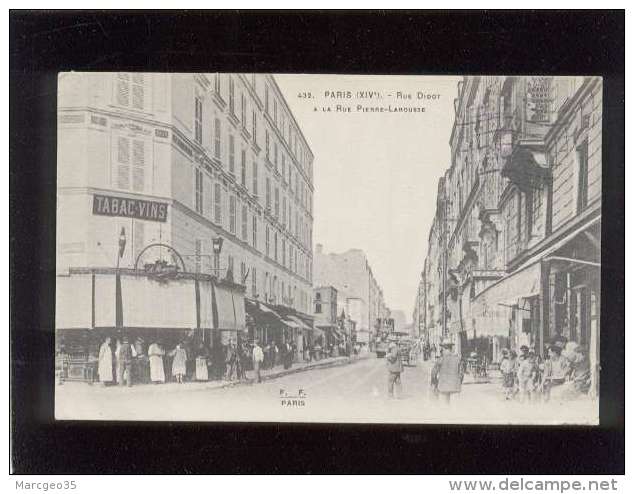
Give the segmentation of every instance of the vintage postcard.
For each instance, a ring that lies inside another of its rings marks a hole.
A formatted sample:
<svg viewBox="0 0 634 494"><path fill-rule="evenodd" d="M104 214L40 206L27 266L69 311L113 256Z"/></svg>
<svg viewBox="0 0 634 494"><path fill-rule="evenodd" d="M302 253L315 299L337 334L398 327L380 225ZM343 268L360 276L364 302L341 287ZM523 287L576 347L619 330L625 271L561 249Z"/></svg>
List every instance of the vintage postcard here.
<svg viewBox="0 0 634 494"><path fill-rule="evenodd" d="M66 73L58 76L55 415L57 420L84 420L515 424L599 424L602 149L602 78L578 76L415 76L230 73Z"/></svg>

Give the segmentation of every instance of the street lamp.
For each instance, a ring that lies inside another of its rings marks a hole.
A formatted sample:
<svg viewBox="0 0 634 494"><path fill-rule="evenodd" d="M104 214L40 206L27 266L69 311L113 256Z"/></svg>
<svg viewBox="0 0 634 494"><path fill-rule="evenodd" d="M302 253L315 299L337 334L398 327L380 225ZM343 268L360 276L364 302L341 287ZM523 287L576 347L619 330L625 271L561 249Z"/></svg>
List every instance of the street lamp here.
<svg viewBox="0 0 634 494"><path fill-rule="evenodd" d="M223 241L223 237L215 237L212 241L213 250L214 258L214 270L218 278L219 275L218 273L220 269L220 254L222 249Z"/></svg>

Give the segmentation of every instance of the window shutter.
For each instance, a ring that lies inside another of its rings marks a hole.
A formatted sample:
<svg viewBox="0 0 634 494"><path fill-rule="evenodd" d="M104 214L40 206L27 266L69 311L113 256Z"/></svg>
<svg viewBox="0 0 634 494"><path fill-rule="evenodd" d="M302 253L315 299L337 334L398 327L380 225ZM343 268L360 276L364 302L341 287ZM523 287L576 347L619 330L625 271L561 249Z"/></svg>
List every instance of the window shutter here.
<svg viewBox="0 0 634 494"><path fill-rule="evenodd" d="M117 159L118 163L117 168L117 187L121 189L130 189L130 139L123 137L119 137L117 141Z"/></svg>
<svg viewBox="0 0 634 494"><path fill-rule="evenodd" d="M145 169L145 145L144 141L138 140L133 140L133 191L143 191L145 187L144 173Z"/></svg>
<svg viewBox="0 0 634 494"><path fill-rule="evenodd" d="M144 75L142 74L136 73L132 75L132 107L135 109L144 110L144 100L145 96L144 85Z"/></svg>
<svg viewBox="0 0 634 494"><path fill-rule="evenodd" d="M130 87L129 76L127 73L119 73L117 77L116 98L117 104L123 106L129 106L130 98L129 94L130 90L129 85Z"/></svg>

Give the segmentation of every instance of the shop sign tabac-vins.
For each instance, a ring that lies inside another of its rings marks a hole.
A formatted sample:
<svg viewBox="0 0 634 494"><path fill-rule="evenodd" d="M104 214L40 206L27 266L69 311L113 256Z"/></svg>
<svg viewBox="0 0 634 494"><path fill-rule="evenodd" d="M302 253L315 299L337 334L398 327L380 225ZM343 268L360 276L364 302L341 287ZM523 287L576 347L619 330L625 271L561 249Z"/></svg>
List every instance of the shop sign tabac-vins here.
<svg viewBox="0 0 634 494"><path fill-rule="evenodd" d="M93 214L98 215L122 217L153 221L164 222L167 220L167 216L168 204L161 202L113 196L95 194L93 197Z"/></svg>

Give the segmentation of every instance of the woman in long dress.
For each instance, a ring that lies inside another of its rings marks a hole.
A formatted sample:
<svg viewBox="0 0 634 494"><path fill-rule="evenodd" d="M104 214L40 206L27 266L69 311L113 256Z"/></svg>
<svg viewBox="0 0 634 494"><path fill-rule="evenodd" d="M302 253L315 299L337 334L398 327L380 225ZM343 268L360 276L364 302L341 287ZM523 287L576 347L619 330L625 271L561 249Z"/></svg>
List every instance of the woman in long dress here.
<svg viewBox="0 0 634 494"><path fill-rule="evenodd" d="M148 352L150 364L150 380L156 384L165 382L165 377L163 359L165 352L163 349L158 343L153 342L148 349Z"/></svg>
<svg viewBox="0 0 634 494"><path fill-rule="evenodd" d="M113 381L113 356L110 344L110 337L107 337L100 347L98 365L98 373L99 379L104 385Z"/></svg>
<svg viewBox="0 0 634 494"><path fill-rule="evenodd" d="M179 344L176 347L172 352L174 356L172 367L172 374L176 379L178 383L183 383L183 379L186 374L186 370L187 356L186 351L179 342Z"/></svg>

